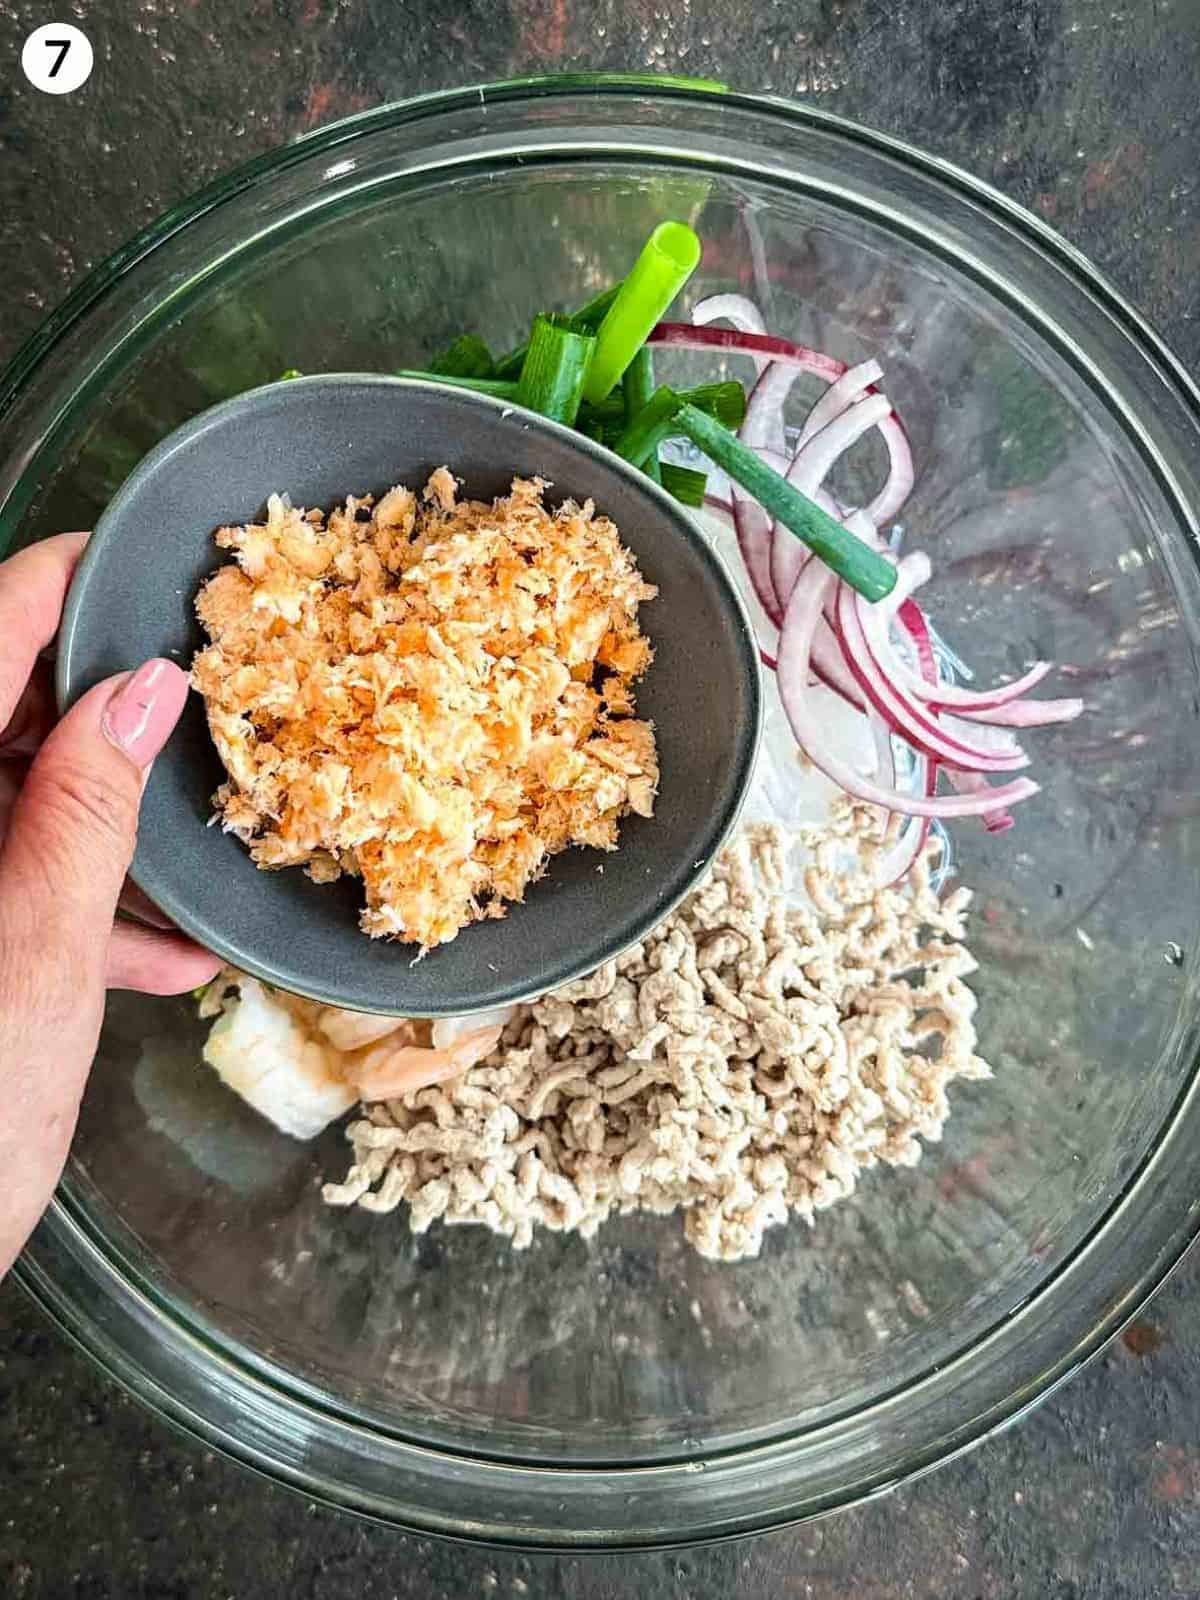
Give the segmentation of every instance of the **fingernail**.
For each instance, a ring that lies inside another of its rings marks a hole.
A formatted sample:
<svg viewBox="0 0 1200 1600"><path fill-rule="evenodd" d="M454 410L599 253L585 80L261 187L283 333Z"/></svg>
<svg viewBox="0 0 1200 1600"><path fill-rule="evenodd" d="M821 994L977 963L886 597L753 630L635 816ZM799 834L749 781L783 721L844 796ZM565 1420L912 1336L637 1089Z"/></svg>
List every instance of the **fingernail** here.
<svg viewBox="0 0 1200 1600"><path fill-rule="evenodd" d="M101 724L106 737L140 767L147 767L163 747L178 719L188 693L188 676L174 663L161 658L147 661L116 689L102 715Z"/></svg>

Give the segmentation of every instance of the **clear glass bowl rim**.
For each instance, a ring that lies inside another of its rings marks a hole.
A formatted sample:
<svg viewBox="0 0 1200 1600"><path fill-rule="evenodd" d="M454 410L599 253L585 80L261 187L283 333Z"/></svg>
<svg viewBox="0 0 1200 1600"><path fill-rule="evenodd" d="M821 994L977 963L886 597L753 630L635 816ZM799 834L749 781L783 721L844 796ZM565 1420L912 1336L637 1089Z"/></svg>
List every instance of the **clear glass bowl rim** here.
<svg viewBox="0 0 1200 1600"><path fill-rule="evenodd" d="M982 1338L915 1384L816 1430L684 1460L629 1467L534 1466L435 1449L365 1427L301 1391L263 1378L259 1366L237 1362L175 1317L164 1297L124 1275L89 1222L59 1195L15 1269L16 1280L98 1366L174 1426L250 1467L316 1498L366 1516L430 1533L524 1547L606 1548L694 1543L764 1530L842 1507L892 1488L971 1447L1033 1407L1101 1349L1158 1289L1200 1232L1200 1208L1175 1195L1151 1217L1147 1197L1159 1179L1183 1167L1200 1134L1199 1029L1189 1018L1186 1055L1194 1064L1155 1145L1076 1253ZM718 99L733 110L814 130L874 150L1005 223L1027 250L1051 262L1119 327L1134 349L1167 382L1176 405L1200 435L1200 391L1161 338L1083 256L1041 220L958 167L846 119L778 98L732 92L720 85L656 75L562 75L519 79L414 97L343 119L253 159L165 213L94 270L18 351L0 378L0 419L15 405L50 352L124 279L170 238L245 191L364 135L418 122L446 110L569 96L635 96L682 106ZM1023 1325L1033 1371L963 1408L954 1382L986 1350L1013 1338ZM917 1401L928 1409L922 1437L877 1462L862 1462L861 1447L897 1421L898 1410ZM1088 1278L1109 1276L1104 1294L1083 1288L1091 1309L1074 1333L1053 1331L1056 1314ZM840 1451L845 1464L822 1486L813 1461ZM1181 522L1195 531L1197 506L1175 496ZM621 1513L633 1494L642 1503L636 1530Z"/></svg>

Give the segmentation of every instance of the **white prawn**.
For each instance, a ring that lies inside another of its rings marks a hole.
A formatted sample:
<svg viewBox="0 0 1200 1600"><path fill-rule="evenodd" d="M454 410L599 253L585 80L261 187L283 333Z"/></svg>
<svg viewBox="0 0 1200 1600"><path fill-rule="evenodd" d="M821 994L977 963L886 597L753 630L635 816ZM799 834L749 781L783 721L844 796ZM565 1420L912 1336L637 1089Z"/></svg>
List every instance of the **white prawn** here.
<svg viewBox="0 0 1200 1600"><path fill-rule="evenodd" d="M203 994L200 1015L217 1015L204 1048L204 1060L217 1071L223 1082L281 1131L297 1139L312 1139L359 1101L391 1099L461 1075L494 1049L515 1008L434 1021L362 1014L319 1005L268 987L230 968Z"/></svg>

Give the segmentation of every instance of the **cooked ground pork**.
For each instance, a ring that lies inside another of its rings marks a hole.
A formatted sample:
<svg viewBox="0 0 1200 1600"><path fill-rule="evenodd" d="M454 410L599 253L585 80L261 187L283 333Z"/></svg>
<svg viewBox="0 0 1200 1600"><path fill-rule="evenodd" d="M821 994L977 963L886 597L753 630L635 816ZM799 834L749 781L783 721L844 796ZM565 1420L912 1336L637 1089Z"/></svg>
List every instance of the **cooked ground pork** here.
<svg viewBox="0 0 1200 1600"><path fill-rule="evenodd" d="M433 474L421 498L399 485L376 501L352 498L330 512L300 511L272 495L266 523L220 529L215 541L237 557L204 584L196 608L211 643L196 655L192 673L229 778L213 798L222 824L245 841L262 869L302 865L318 883L354 873L365 887L364 931L431 947L450 940L473 919L502 915L557 852L575 844L613 850L624 814L652 815L658 775L653 729L635 716L634 687L653 654L637 622L640 604L654 597L612 522L588 504L546 509L541 480L514 480L510 494L490 504L458 500L455 480L444 466Z"/></svg>
<svg viewBox="0 0 1200 1600"><path fill-rule="evenodd" d="M975 1053L974 997L963 981L976 965L961 941L969 891L961 887L940 900L929 879L940 845L933 840L903 885L879 890L873 868L888 835L884 814L843 800L827 828L803 830L807 905L784 893L797 836L768 825L746 828L697 891L645 940L589 977L522 1009L494 1053L459 1079L372 1106L347 1129L355 1159L344 1182L324 1186L326 1201L385 1213L407 1201L411 1228L422 1232L435 1221L484 1224L524 1249L538 1226L590 1236L614 1212L682 1210L688 1239L704 1256L730 1261L758 1254L766 1229L796 1214L804 1219L852 1193L861 1170L915 1164L923 1141L938 1141L949 1111L946 1088L954 1078L987 1078L990 1069Z"/></svg>

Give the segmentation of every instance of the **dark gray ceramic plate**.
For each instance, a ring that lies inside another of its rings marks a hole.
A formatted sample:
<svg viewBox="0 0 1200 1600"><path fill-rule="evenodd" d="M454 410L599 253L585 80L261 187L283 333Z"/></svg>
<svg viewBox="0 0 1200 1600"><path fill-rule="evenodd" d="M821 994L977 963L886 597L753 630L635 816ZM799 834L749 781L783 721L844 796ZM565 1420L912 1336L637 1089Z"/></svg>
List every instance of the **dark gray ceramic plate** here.
<svg viewBox="0 0 1200 1600"><path fill-rule="evenodd" d="M550 500L591 497L617 524L660 596L641 613L657 656L639 692L639 712L656 722L662 787L654 820L626 819L618 852L566 851L505 919L473 926L414 965L412 947L370 940L357 928L362 889L352 879L317 887L299 869L260 873L239 841L208 823L212 795L224 775L195 695L154 769L145 797L133 878L181 927L234 965L298 993L348 1008L434 1016L484 1009L536 994L587 972L643 935L684 895L735 822L755 756L761 709L757 656L747 616L724 569L675 502L607 451L531 413L438 385L374 376L328 375L270 385L217 406L176 431L140 463L101 517L69 595L58 657L58 696L64 708L97 680L159 654L186 664L203 640L191 604L199 585L223 560L211 537L216 526L254 519L271 491L287 491L296 504L329 506L350 493L380 492L398 481L419 487L435 467L448 463L473 498L504 493L513 475L541 475L553 484Z"/></svg>

